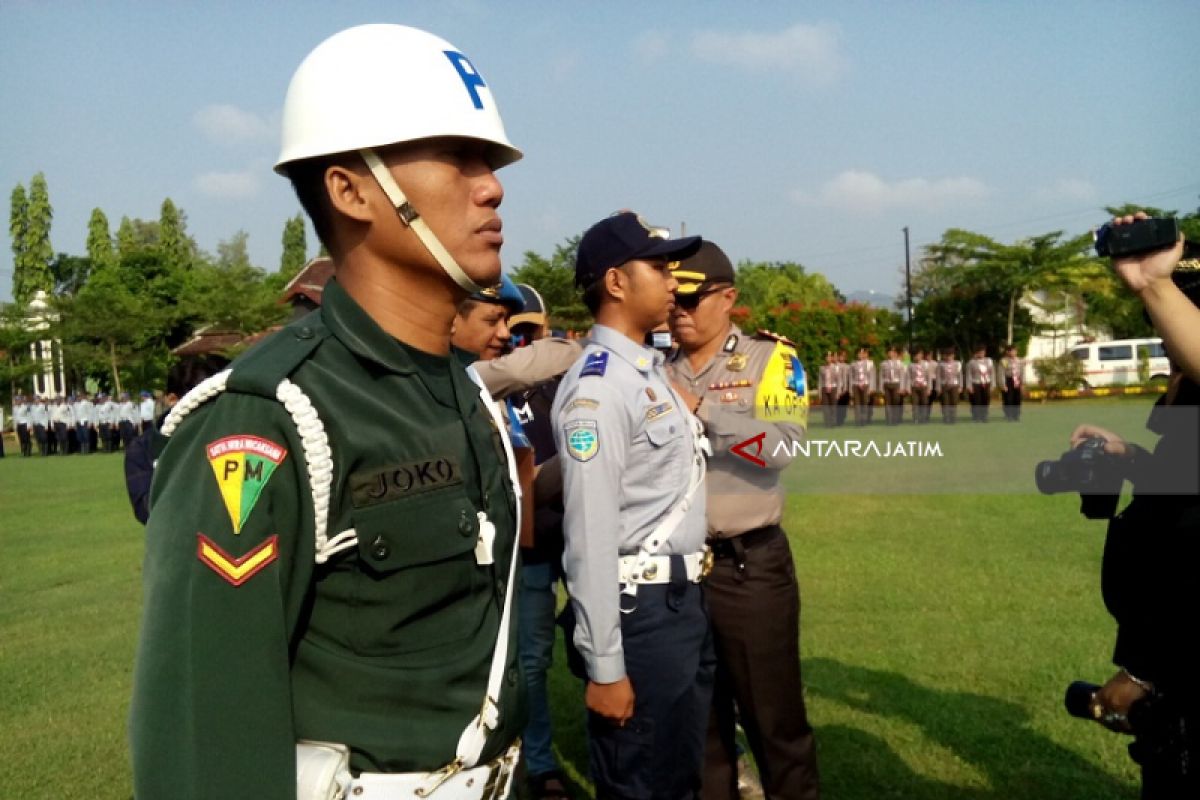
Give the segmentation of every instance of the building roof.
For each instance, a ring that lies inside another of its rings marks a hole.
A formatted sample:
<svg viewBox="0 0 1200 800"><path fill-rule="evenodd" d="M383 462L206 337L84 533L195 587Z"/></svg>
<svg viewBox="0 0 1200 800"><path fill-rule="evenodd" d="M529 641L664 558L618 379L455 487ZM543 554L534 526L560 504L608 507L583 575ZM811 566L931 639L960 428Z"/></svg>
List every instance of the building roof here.
<svg viewBox="0 0 1200 800"><path fill-rule="evenodd" d="M289 303L299 296L306 298L314 304L320 306L324 287L333 275L334 267L332 260L327 257L317 257L310 260L284 288L283 297L283 302Z"/></svg>

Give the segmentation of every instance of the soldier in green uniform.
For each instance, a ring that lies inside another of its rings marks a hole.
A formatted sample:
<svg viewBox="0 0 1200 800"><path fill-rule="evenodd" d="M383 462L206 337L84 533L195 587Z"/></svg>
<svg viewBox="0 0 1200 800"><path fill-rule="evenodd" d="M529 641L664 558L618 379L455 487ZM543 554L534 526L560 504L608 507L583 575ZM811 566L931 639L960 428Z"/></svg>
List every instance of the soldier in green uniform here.
<svg viewBox="0 0 1200 800"><path fill-rule="evenodd" d="M707 533L716 560L705 587L718 662L708 734L702 790L705 800L738 800L735 706L746 733L767 797L817 799L820 791L814 738L803 698L799 654L800 594L788 538L781 526L784 499L780 473L794 460L790 446L804 439L809 407L804 372L793 343L765 331L748 337L729 318L737 297L733 264L716 244L708 241L673 272L679 284L670 324L681 349L667 365L680 395L703 423L714 453L709 463Z"/></svg>
<svg viewBox="0 0 1200 800"><path fill-rule="evenodd" d="M524 712L512 615L518 499L510 448L497 409L448 342L456 307L463 296L499 282L502 188L493 171L521 157L507 139L489 88L470 60L447 41L398 25L367 25L340 32L310 53L292 79L283 113L283 149L276 169L289 178L337 267L318 313L298 320L189 393L165 420L160 434L168 438L155 471L145 564L145 608L137 659L130 726L135 788L138 798L500 798L508 794Z"/></svg>

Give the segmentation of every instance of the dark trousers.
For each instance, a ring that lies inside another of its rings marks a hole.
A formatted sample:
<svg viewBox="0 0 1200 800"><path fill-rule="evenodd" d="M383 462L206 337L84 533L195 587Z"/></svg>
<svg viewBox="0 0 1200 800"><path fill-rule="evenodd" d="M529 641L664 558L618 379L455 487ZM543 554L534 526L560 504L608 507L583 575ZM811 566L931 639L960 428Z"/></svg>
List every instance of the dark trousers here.
<svg viewBox="0 0 1200 800"><path fill-rule="evenodd" d="M853 386L852 390L855 413L855 425L862 426L869 424L871 420L871 393L869 387L857 386Z"/></svg>
<svg viewBox="0 0 1200 800"><path fill-rule="evenodd" d="M42 425L34 424L34 437L37 444L40 455L45 456L50 455L48 431L46 427Z"/></svg>
<svg viewBox="0 0 1200 800"><path fill-rule="evenodd" d="M837 402L836 422L837 426L841 426L845 424L846 417L850 402L850 395L848 391L839 395Z"/></svg>
<svg viewBox="0 0 1200 800"><path fill-rule="evenodd" d="M900 392L900 385L897 383L886 383L883 391L885 403L885 417L887 425L896 425L902 423L903 411L903 398Z"/></svg>
<svg viewBox="0 0 1200 800"><path fill-rule="evenodd" d="M143 434L151 430L156 430L155 424L153 420L147 421L143 420L140 424L140 433Z"/></svg>
<svg viewBox="0 0 1200 800"><path fill-rule="evenodd" d="M81 424L76 427L76 435L79 445L79 450L81 454L87 454L91 452L91 434L92 430L90 426L85 424Z"/></svg>
<svg viewBox="0 0 1200 800"><path fill-rule="evenodd" d="M823 417L826 427L832 427L836 424L837 408L837 397L836 390L822 390L820 398Z"/></svg>
<svg viewBox="0 0 1200 800"><path fill-rule="evenodd" d="M979 422L987 422L991 396L991 389L990 384L976 384L970 388L969 394L971 406L972 420Z"/></svg>
<svg viewBox="0 0 1200 800"><path fill-rule="evenodd" d="M710 629L700 586L681 579L668 585L638 585L635 609L620 619L626 672L635 693L634 716L620 728L593 713L588 714L589 748L597 798L627 798L631 800L675 800L698 797L704 751L704 731L710 707L715 666ZM684 575L682 558L672 558L672 576Z"/></svg>
<svg viewBox="0 0 1200 800"><path fill-rule="evenodd" d="M929 422L929 390L927 386L914 386L912 389L912 409L914 422L920 424Z"/></svg>
<svg viewBox="0 0 1200 800"><path fill-rule="evenodd" d="M31 456L32 448L31 434L28 423L21 423L16 426L16 430L20 452L23 457Z"/></svg>
<svg viewBox="0 0 1200 800"><path fill-rule="evenodd" d="M789 543L781 527L772 526L716 543L714 570L705 583L718 661L712 713L709 721L703 789L704 800L734 800L738 799L735 723L740 719L756 762L766 797L790 800L814 800L819 797L819 781L814 738L803 700L799 651L800 595Z"/></svg>
<svg viewBox="0 0 1200 800"><path fill-rule="evenodd" d="M125 420L119 421L119 434L121 445L124 449L128 449L130 442L135 438L136 434L135 423Z"/></svg>
<svg viewBox="0 0 1200 800"><path fill-rule="evenodd" d="M1006 378L1003 396L1004 411L1006 419L1013 421L1019 421L1021 412L1021 405L1022 399L1020 386L1015 384L1012 378Z"/></svg>
<svg viewBox="0 0 1200 800"><path fill-rule="evenodd" d="M947 424L955 424L957 415L957 408L959 400L959 387L945 387L939 390L942 412L943 422Z"/></svg>
<svg viewBox="0 0 1200 800"><path fill-rule="evenodd" d="M57 422L53 424L54 430L54 435L57 442L58 453L64 455L68 455L70 451L69 442L69 429L67 423Z"/></svg>

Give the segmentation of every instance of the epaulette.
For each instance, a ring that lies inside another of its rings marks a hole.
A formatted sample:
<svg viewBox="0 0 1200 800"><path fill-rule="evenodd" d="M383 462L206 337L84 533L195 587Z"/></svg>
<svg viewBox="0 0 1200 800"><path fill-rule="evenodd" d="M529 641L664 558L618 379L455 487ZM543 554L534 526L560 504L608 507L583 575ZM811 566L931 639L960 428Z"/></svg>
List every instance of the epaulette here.
<svg viewBox="0 0 1200 800"><path fill-rule="evenodd" d="M793 347L797 347L796 343L781 335L764 329L757 329L755 336L758 338L779 342Z"/></svg>

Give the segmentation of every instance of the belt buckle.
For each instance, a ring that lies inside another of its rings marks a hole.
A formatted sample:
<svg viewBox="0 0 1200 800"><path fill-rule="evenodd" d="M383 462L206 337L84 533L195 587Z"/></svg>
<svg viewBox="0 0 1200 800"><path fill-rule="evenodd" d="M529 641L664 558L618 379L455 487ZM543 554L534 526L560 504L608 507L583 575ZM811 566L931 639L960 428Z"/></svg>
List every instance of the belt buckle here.
<svg viewBox="0 0 1200 800"><path fill-rule="evenodd" d="M706 545L704 550L698 582L705 580L711 574L715 561L714 551L711 547Z"/></svg>

